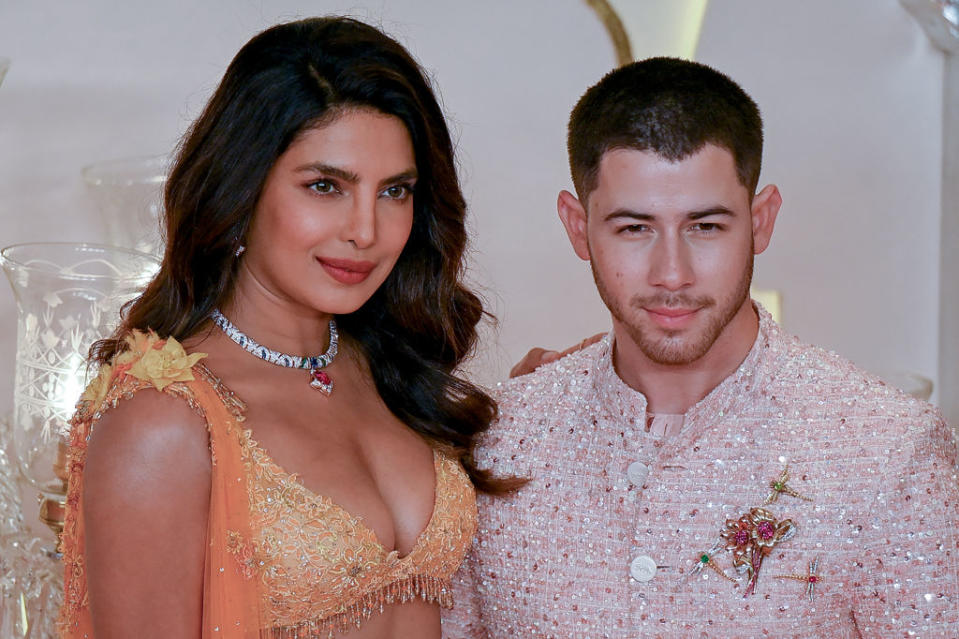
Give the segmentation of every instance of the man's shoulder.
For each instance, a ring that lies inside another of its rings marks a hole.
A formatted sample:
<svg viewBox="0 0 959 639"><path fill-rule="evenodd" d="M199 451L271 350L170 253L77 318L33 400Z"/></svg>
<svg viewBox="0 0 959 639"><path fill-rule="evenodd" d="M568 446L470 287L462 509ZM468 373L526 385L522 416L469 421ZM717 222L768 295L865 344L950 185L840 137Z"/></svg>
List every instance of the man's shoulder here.
<svg viewBox="0 0 959 639"><path fill-rule="evenodd" d="M598 360L602 357L603 349L609 349L607 341L603 340L597 343L543 366L528 374L513 378L497 384L491 393L499 405L499 420L506 418L516 419L532 414L538 415L556 408L590 397L594 391L592 380Z"/></svg>
<svg viewBox="0 0 959 639"><path fill-rule="evenodd" d="M593 380L597 364L609 344L604 340L544 366L531 373L499 383L491 392L498 405L498 416L489 429L480 439L478 458L492 464L503 462L503 454L515 461L526 456L533 451L561 425L585 410L585 406L595 400L595 388Z"/></svg>
<svg viewBox="0 0 959 639"><path fill-rule="evenodd" d="M498 398L513 395L530 395L565 394L578 385L578 378L584 378L590 375L600 353L604 347L605 340L600 341L548 364L544 364L531 373L511 378L497 384L492 393Z"/></svg>
<svg viewBox="0 0 959 639"><path fill-rule="evenodd" d="M781 394L782 398L805 406L806 410L826 415L839 416L861 423L881 419L896 431L896 424L906 429L922 426L928 428L943 420L936 407L907 393L835 352L805 342L788 335L784 340L782 357L778 358L772 378L771 392Z"/></svg>

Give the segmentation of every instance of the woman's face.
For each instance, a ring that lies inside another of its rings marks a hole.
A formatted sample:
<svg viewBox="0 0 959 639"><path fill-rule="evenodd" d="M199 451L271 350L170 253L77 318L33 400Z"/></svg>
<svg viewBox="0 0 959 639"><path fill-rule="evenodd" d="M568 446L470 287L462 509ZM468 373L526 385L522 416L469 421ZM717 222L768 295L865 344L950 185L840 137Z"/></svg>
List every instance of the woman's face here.
<svg viewBox="0 0 959 639"><path fill-rule="evenodd" d="M387 277L399 257L410 234L413 218L413 187L417 178L415 158L410 135L400 119L369 109L348 109L328 124L302 132L276 162L266 178L246 240L238 284L248 293L251 286L294 310L316 311L325 314L346 314L355 311L367 301Z"/></svg>

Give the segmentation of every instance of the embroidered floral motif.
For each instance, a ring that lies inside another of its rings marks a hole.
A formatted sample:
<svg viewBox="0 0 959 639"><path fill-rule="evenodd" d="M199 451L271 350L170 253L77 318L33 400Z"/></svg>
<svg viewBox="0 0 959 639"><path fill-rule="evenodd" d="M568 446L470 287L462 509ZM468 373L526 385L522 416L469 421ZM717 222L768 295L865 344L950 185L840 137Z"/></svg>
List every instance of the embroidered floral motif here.
<svg viewBox="0 0 959 639"><path fill-rule="evenodd" d="M263 583L262 609L275 637L317 637L354 628L386 605L421 598L447 608L452 606L451 578L467 552L475 530L475 498L471 484L456 460L434 452L435 494L433 515L408 555L384 548L370 528L363 522L326 497L312 493L292 475L285 472L253 440L249 431L243 431L241 437L245 465L248 473L257 578Z"/></svg>
<svg viewBox="0 0 959 639"><path fill-rule="evenodd" d="M200 376L200 378L212 387L217 396L237 423L241 423L245 421L245 415L246 407L245 403L220 381L202 362L195 367L194 372ZM228 424L226 429L228 433L232 432L232 426Z"/></svg>
<svg viewBox="0 0 959 639"><path fill-rule="evenodd" d="M764 558L769 555L777 544L788 541L798 530L790 519L778 520L773 513L758 506L736 520L727 520L720 537L725 541L725 548L732 552L734 568L741 574L746 574L749 579L744 593L744 598L753 593Z"/></svg>
<svg viewBox="0 0 959 639"><path fill-rule="evenodd" d="M254 577L256 572L256 564L254 548L252 544L243 538L241 534L236 531L230 530L226 532L227 536L226 548L233 555L237 562L237 568L245 578L250 579Z"/></svg>
<svg viewBox="0 0 959 639"><path fill-rule="evenodd" d="M244 405L200 362L189 373L212 388L234 420L226 430L239 440L239 461L245 469L252 529L247 533L223 531L228 550L242 576L257 583L262 617L270 626L260 629L263 636L284 638L325 637L351 630L386 606L421 599L450 609L453 603L450 580L468 550L476 528L475 494L468 478L456 459L434 453L436 488L433 516L409 554L401 558L395 550L386 550L366 525L327 499L310 493L296 478L279 468L236 422L242 422ZM177 343L167 363L139 377L133 367L147 354L162 351L165 343L154 335L141 333L131 337L129 350L114 359L111 371L99 374L71 425L70 488L65 528L65 601L60 618L61 629L89 619L79 509L87 441L102 413L145 388L158 388L155 377L159 377L165 394L181 397L206 420L191 384L179 383L185 375L177 361L188 358ZM99 396L100 405L90 409Z"/></svg>
<svg viewBox="0 0 959 639"><path fill-rule="evenodd" d="M134 330L125 340L131 349L117 357L117 363L122 365L132 361L128 371L131 376L152 383L157 390L162 390L168 385L174 382L183 382L195 380L191 369L196 362L206 357L204 353L187 354L181 345L172 337L162 340L152 331L146 334Z"/></svg>
<svg viewBox="0 0 959 639"><path fill-rule="evenodd" d="M105 364L100 367L97 375L87 386L80 398L79 404L88 403L94 410L101 405L109 389L109 385L112 378L113 368L110 364Z"/></svg>

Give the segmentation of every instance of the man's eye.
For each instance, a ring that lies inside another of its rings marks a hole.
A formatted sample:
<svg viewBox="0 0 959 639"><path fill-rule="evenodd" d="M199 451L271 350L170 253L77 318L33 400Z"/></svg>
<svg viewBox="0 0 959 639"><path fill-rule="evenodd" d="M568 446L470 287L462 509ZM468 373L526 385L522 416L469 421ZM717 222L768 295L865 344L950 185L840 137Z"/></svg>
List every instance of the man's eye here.
<svg viewBox="0 0 959 639"><path fill-rule="evenodd" d="M720 225L716 223L710 223L698 223L693 226L694 230L702 232L712 232L717 231L721 229Z"/></svg>
<svg viewBox="0 0 959 639"><path fill-rule="evenodd" d="M622 227L620 230L621 233L634 234L642 233L648 230L648 225L642 224L632 224Z"/></svg>
<svg viewBox="0 0 959 639"><path fill-rule="evenodd" d="M326 194L331 193L335 191L335 186L332 182L325 180L319 180L310 184L309 188L320 194Z"/></svg>

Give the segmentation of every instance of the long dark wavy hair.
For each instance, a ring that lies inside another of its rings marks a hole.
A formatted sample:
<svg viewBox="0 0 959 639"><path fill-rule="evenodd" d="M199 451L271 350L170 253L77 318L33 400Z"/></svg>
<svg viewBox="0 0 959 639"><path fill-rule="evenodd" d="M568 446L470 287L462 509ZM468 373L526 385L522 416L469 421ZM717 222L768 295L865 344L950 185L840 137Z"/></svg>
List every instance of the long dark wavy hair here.
<svg viewBox="0 0 959 639"><path fill-rule="evenodd" d="M321 17L277 25L255 36L236 55L202 114L183 138L165 187L165 253L160 270L144 292L125 309L121 326L112 338L96 343L90 353L94 362L108 362L124 348L122 338L134 329L149 330L181 341L198 333L207 323L210 312L230 299L239 269L235 252L249 228L258 198L271 167L301 131L328 123L346 108L369 108L398 118L405 124L412 140L419 178L414 189L414 214L411 235L395 267L378 291L357 311L337 318L340 331L352 338L368 361L379 394L396 417L427 438L455 449L478 489L498 494L517 484L511 480L496 479L476 468L472 456L474 441L496 415L496 404L485 392L454 373L476 345L476 325L485 314L480 299L461 283L467 239L464 222L466 206L456 174L452 141L442 112L421 67L400 44L368 24L344 17Z"/></svg>

